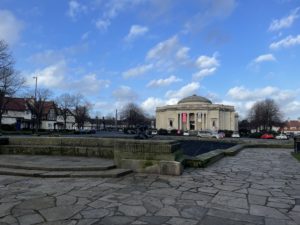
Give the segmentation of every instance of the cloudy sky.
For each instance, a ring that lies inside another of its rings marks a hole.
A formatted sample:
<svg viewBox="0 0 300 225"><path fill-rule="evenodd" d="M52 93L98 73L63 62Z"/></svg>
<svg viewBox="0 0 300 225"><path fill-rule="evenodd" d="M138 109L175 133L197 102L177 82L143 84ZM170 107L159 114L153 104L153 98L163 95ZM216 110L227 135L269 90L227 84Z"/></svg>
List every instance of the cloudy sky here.
<svg viewBox="0 0 300 225"><path fill-rule="evenodd" d="M300 0L294 0L172 0L42 0L0 0L0 38L8 42L16 60L16 68L27 78L28 86L34 86L33 76L38 76L38 86L51 89L56 96L62 93L83 93L93 104L94 112L104 115L113 112L116 108L120 110L126 102L132 101L142 106L146 112L153 114L156 106L175 103L183 97L196 94L210 98L215 103L234 105L242 118L255 101L273 97L281 107L286 118L294 119L300 117Z"/></svg>

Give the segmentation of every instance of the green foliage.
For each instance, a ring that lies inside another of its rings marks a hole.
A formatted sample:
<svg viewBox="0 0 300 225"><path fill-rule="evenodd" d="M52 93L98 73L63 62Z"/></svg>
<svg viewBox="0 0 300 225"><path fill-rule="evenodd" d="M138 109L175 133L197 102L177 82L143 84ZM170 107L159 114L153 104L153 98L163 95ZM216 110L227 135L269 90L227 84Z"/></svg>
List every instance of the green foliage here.
<svg viewBox="0 0 300 225"><path fill-rule="evenodd" d="M264 134L260 132L254 132L256 133L251 133L249 136L249 138L259 138Z"/></svg>
<svg viewBox="0 0 300 225"><path fill-rule="evenodd" d="M1 127L2 131L16 131L16 124L2 124Z"/></svg>
<svg viewBox="0 0 300 225"><path fill-rule="evenodd" d="M297 153L293 152L292 154L300 163L300 153Z"/></svg>

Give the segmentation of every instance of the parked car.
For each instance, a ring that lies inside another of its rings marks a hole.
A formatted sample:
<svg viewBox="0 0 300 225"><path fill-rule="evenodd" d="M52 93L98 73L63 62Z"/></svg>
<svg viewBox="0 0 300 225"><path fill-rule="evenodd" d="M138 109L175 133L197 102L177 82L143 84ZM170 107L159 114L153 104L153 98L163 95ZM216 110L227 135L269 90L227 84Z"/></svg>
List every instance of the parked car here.
<svg viewBox="0 0 300 225"><path fill-rule="evenodd" d="M289 139L287 135L282 133L278 135L275 137L275 138L279 140L288 140Z"/></svg>
<svg viewBox="0 0 300 225"><path fill-rule="evenodd" d="M221 138L225 138L226 136L224 132L218 132L218 133L220 137Z"/></svg>
<svg viewBox="0 0 300 225"><path fill-rule="evenodd" d="M262 139L274 139L274 136L275 135L266 133L262 135L261 138Z"/></svg>
<svg viewBox="0 0 300 225"><path fill-rule="evenodd" d="M205 131L198 131L198 132L197 136L203 138L215 138L220 139L221 137L217 132Z"/></svg>
<svg viewBox="0 0 300 225"><path fill-rule="evenodd" d="M183 134L185 136L189 136L190 135L188 131L184 131Z"/></svg>
<svg viewBox="0 0 300 225"><path fill-rule="evenodd" d="M153 135L157 135L158 134L157 130L152 130L151 133Z"/></svg>
<svg viewBox="0 0 300 225"><path fill-rule="evenodd" d="M234 138L240 138L240 136L239 132L234 132L231 137Z"/></svg>

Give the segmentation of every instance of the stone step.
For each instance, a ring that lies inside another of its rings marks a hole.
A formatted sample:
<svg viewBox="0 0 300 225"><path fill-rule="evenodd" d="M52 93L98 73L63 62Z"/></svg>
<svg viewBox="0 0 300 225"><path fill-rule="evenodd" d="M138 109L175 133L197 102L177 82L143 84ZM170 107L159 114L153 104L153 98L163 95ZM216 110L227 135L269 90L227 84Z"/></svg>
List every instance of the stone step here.
<svg viewBox="0 0 300 225"><path fill-rule="evenodd" d="M0 175L22 176L29 177L53 178L114 178L124 176L132 172L131 170L125 169L113 169L102 171L56 171L34 170L17 169L5 168L0 168Z"/></svg>
<svg viewBox="0 0 300 225"><path fill-rule="evenodd" d="M7 155L3 154L5 155L0 155L0 168L16 169L27 170L32 170L55 171L101 171L108 170L116 168L113 159L105 159L94 157L85 157L63 156L56 156L34 155Z"/></svg>
<svg viewBox="0 0 300 225"><path fill-rule="evenodd" d="M88 166L82 167L78 166L72 167L69 166L65 167L47 166L43 166L27 165L18 165L6 163L5 164L1 163L0 166L0 168L17 169L30 170L34 170L53 171L103 171L113 169L117 168L116 167L114 164L107 166Z"/></svg>

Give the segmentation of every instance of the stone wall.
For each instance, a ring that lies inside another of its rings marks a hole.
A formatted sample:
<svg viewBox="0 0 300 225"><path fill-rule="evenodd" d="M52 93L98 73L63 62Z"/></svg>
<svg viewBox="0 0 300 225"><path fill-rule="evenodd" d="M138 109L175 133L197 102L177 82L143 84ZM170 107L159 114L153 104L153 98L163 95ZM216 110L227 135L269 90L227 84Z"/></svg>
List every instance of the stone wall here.
<svg viewBox="0 0 300 225"><path fill-rule="evenodd" d="M124 168L139 172L162 174L171 175L180 175L182 172L182 166L180 160L182 155L180 149L180 145L177 141L155 140L140 140L122 139L100 138L89 138L67 137L9 137L9 144L0 145L0 154L25 154L48 155L90 156L115 159L114 160L118 168Z"/></svg>
<svg viewBox="0 0 300 225"><path fill-rule="evenodd" d="M182 155L180 149L180 144L175 141L153 141L145 140L141 141L131 140L119 140L115 142L114 151L114 159L117 166L122 168L131 169L136 172L151 173L171 175L180 175L183 169L180 160Z"/></svg>

